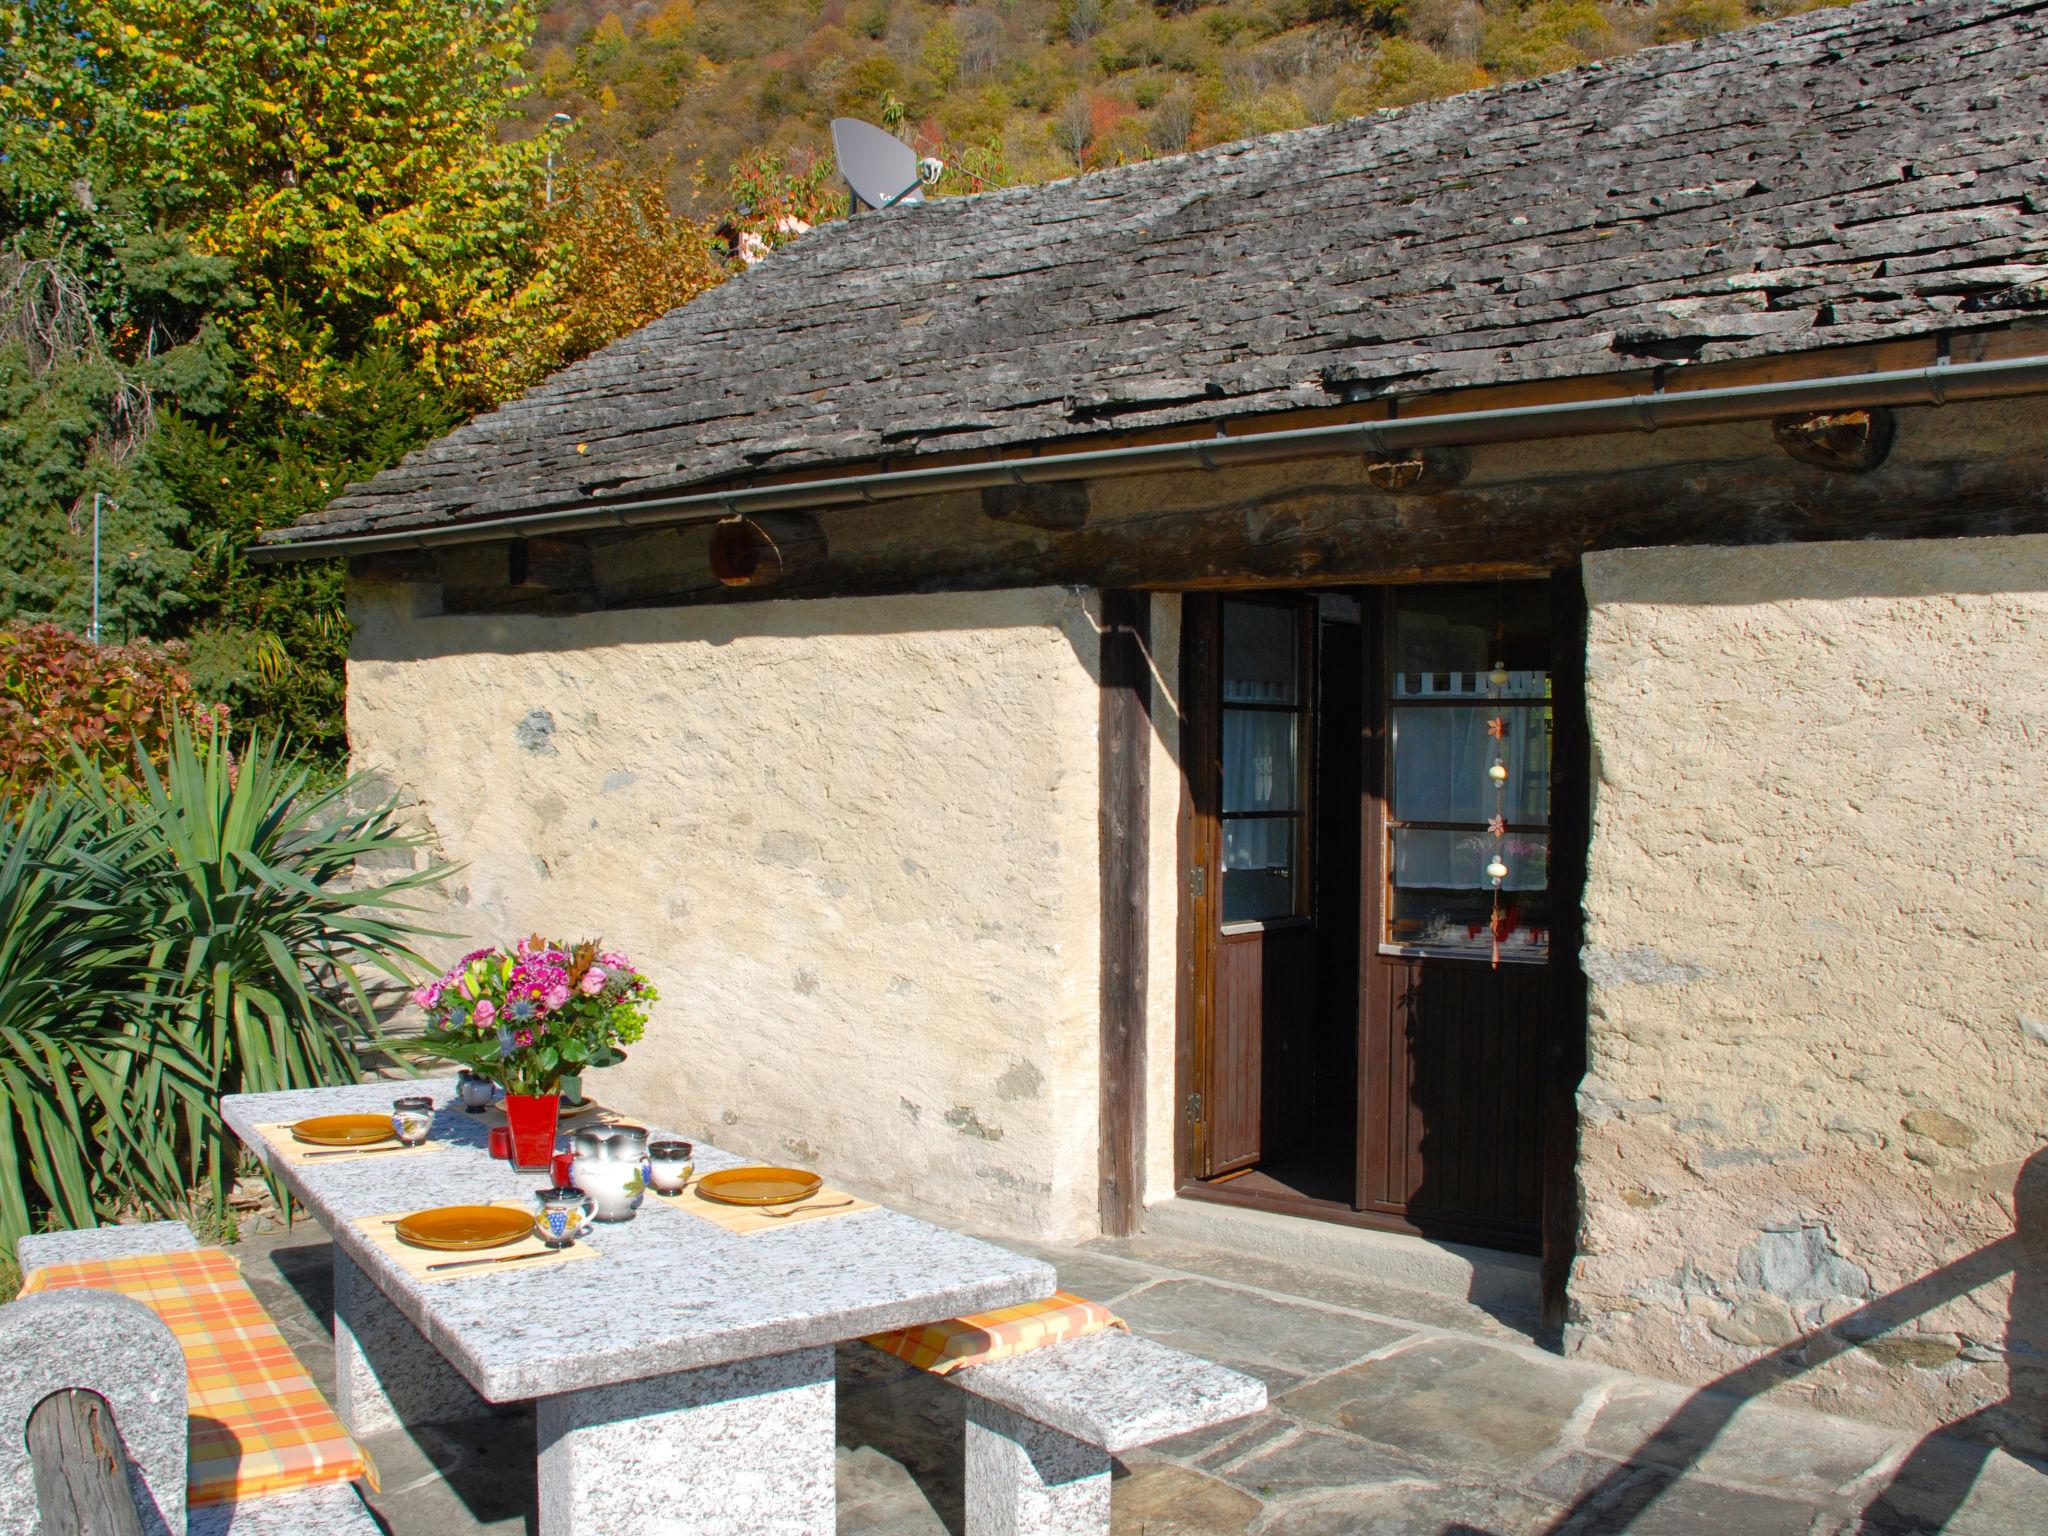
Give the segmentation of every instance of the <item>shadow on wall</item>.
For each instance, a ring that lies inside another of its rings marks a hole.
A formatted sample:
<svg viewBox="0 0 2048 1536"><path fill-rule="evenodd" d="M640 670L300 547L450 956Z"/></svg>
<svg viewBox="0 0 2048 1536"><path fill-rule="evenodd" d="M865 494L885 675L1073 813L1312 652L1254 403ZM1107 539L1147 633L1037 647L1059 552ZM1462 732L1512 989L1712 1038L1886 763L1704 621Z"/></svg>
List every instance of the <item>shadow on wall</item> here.
<svg viewBox="0 0 2048 1536"><path fill-rule="evenodd" d="M1671 1488L1677 1474L1647 1474L1641 1463L1683 1468L1697 1463L1748 1400L2007 1274L2015 1276L2004 1344L2009 1373L2008 1397L1924 1435L1865 1506L1863 1516L1880 1529L1941 1530L1964 1502L1992 1450L2036 1439L2048 1409L2048 1271L2048 1149L2029 1158L2015 1183L2015 1231L1737 1369L1699 1390L1637 1447L1632 1457L1583 1495L1550 1526L1546 1536L1582 1536L1630 1530Z"/></svg>
<svg viewBox="0 0 2048 1536"><path fill-rule="evenodd" d="M1096 630L1081 589L1036 587L983 592L909 594L816 599L790 598L679 607L617 608L570 616L522 614L444 614L415 610L410 586L362 586L352 592L351 617L356 627L350 650L352 662L407 662L467 655L547 655L642 645L688 643L719 647L749 638L828 639L1044 627L1055 622L1073 641ZM1097 662L1092 646L1076 643L1076 650L1093 677Z"/></svg>
<svg viewBox="0 0 2048 1536"><path fill-rule="evenodd" d="M2048 535L2015 534L2003 537L1920 540L1874 540L1866 543L1772 544L1763 560L1757 548L1696 546L1652 551L1648 559L1633 558L1637 551L1588 554L1585 565L1589 601L1595 606L1728 606L1800 601L1976 596L2048 592ZM1609 590L1609 572L1624 572L1618 589Z"/></svg>

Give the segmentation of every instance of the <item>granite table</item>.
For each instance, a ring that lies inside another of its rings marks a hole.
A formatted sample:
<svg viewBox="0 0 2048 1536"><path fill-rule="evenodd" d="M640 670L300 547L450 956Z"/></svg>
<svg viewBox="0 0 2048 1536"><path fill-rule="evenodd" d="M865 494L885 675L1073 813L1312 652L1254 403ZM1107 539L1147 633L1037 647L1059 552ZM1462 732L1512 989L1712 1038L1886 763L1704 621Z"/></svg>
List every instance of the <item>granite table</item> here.
<svg viewBox="0 0 2048 1536"><path fill-rule="evenodd" d="M462 1112L449 1078L224 1097L225 1120L334 1239L337 1413L362 1435L402 1422L481 1417L495 1404L536 1401L541 1536L711 1536L715 1533L825 1533L834 1530L834 1344L874 1332L1046 1298L1056 1286L1052 1267L883 1207L740 1236L650 1197L634 1221L596 1226L587 1240L599 1257L561 1265L483 1267L451 1280L422 1282L403 1272L355 1226L356 1219L447 1205L526 1197L549 1179L488 1158L484 1118ZM254 1127L328 1113L385 1111L401 1091L434 1096L436 1151L295 1164L278 1156ZM698 1142L699 1173L747 1161Z"/></svg>

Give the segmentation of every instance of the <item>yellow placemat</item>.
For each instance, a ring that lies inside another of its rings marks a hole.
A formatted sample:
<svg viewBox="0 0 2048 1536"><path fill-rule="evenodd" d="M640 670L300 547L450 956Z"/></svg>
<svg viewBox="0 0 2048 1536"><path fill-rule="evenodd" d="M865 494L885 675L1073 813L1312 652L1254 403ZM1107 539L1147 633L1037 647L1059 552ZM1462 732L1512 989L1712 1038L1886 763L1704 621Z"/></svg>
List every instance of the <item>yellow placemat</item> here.
<svg viewBox="0 0 2048 1536"><path fill-rule="evenodd" d="M290 1122L257 1124L253 1129L266 1139L283 1160L297 1165L311 1161L324 1164L337 1164L368 1157L398 1158L413 1155L421 1155L440 1150L449 1143L430 1139L413 1148L400 1147L395 1141L377 1143L361 1148L323 1148L296 1140L292 1134Z"/></svg>
<svg viewBox="0 0 2048 1536"><path fill-rule="evenodd" d="M823 1220L877 1208L874 1202L859 1199L826 1185L813 1197L794 1206L772 1207L735 1206L701 1198L694 1182L678 1195L664 1195L649 1188L647 1204L657 1204L687 1211L738 1235L798 1226L808 1221ZM778 1209L790 1213L782 1216L770 1214Z"/></svg>
<svg viewBox="0 0 2048 1536"><path fill-rule="evenodd" d="M394 1224L410 1212L396 1212L383 1216L358 1218L354 1225L377 1247L385 1253L408 1275L424 1283L513 1272L526 1272L598 1257L598 1251L582 1240L566 1248L551 1249L532 1234L514 1243L471 1252L424 1249L407 1244L397 1236ZM439 1265L455 1265L474 1259L515 1260L509 1263L469 1264L456 1268L434 1268ZM488 1202L521 1211L531 1210L525 1203L516 1200Z"/></svg>

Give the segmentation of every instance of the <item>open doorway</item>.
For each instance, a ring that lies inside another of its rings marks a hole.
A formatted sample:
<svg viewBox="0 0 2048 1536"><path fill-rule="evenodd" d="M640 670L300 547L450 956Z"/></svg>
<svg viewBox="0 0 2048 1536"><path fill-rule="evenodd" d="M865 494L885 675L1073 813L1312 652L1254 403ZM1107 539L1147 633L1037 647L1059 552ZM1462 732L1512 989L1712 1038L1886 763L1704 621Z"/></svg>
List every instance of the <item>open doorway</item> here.
<svg viewBox="0 0 2048 1536"><path fill-rule="evenodd" d="M1552 583L1528 581L1188 597L1182 613L1188 804L1183 829L1183 962L1190 970L1182 1192L1193 1196L1532 1252L1542 1232L1547 1069L1558 1041L1560 988L1551 963L1551 807L1560 732L1580 729L1553 684L1561 666Z"/></svg>

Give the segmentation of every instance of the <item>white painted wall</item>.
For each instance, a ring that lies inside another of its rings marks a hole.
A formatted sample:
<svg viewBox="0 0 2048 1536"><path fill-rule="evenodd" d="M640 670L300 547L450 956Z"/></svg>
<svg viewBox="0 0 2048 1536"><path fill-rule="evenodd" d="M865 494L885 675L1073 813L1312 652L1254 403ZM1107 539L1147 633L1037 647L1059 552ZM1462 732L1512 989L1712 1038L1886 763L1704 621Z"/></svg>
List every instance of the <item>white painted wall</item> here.
<svg viewBox="0 0 2048 1536"><path fill-rule="evenodd" d="M602 937L638 958L664 992L646 1041L591 1086L610 1104L749 1155L811 1165L866 1192L1017 1232L1073 1237L1096 1231L1098 1160L1098 635L1090 601L1063 589L622 611L574 618L414 616L412 588L356 586L348 716L354 761L411 795L447 857L462 863L446 924L464 935L443 949L541 931Z"/></svg>

